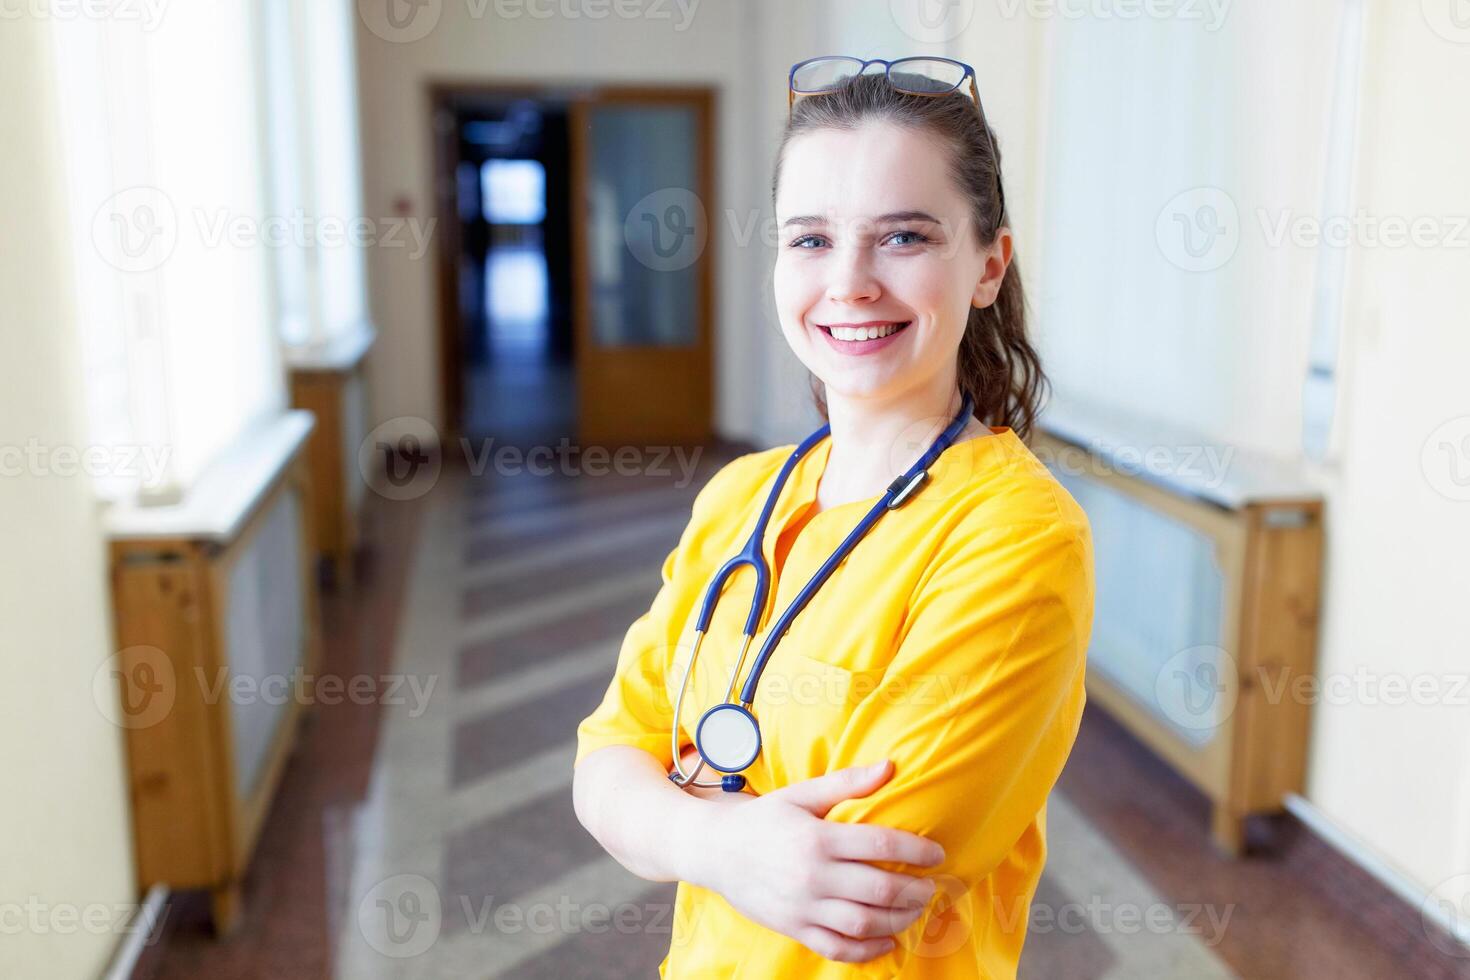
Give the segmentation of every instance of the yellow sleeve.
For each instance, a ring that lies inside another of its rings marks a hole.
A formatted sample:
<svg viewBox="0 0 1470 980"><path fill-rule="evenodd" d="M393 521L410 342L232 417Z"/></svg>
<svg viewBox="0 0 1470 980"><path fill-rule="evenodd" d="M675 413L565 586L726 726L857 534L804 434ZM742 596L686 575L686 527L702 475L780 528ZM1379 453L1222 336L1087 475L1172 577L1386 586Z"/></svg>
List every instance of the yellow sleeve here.
<svg viewBox="0 0 1470 980"><path fill-rule="evenodd" d="M892 758L895 770L887 783L870 796L842 801L827 814L830 819L902 828L938 841L946 850L946 863L923 873L955 875L969 889L992 873L1044 805L1073 745L1084 703L1084 666L1092 619L1094 591L1090 528L1084 523L1029 523L955 534L912 599L894 658L875 688L857 706L835 750L832 769Z"/></svg>
<svg viewBox="0 0 1470 980"><path fill-rule="evenodd" d="M671 658L670 643L663 639L670 621L674 579L680 549L677 545L662 562L662 584L650 608L633 622L623 638L614 675L598 707L579 723L574 768L588 754L607 745L622 744L643 749L659 759L666 768L671 767L670 740L672 705L666 695L664 680Z"/></svg>
<svg viewBox="0 0 1470 980"><path fill-rule="evenodd" d="M589 753L611 744L631 745L649 752L668 769L672 766L670 735L674 707L666 692L665 682L691 601L698 603L703 582L691 580L700 572L686 559L695 538L705 533L707 522L716 518L733 480L755 453L730 461L709 479L696 497L679 544L666 555L661 567L662 584L648 611L632 622L623 639L613 676L599 706L578 724L575 766Z"/></svg>

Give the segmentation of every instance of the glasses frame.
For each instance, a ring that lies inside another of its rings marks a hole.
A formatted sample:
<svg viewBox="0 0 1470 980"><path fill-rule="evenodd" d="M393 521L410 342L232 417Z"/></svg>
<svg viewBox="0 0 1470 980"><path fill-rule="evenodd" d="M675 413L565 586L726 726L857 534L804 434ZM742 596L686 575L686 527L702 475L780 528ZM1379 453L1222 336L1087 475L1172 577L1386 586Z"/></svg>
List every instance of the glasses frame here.
<svg viewBox="0 0 1470 980"><path fill-rule="evenodd" d="M820 61L845 61L859 66L851 77L865 74L870 66L877 64L884 65L884 77L893 88L907 94L926 96L943 96L959 90L968 79L973 101L993 159L996 163L996 182L1000 213L999 224L1003 224L1007 216L1004 192L1000 176L999 160L988 121L979 95L976 74L972 66L956 60L940 56L909 56L891 61L877 58L867 59L842 55L826 55L805 59L791 66L788 76L788 126L791 119L796 96L820 94L836 91L848 82L848 78L831 87L809 91L795 90L795 75L802 68ZM963 74L953 87L940 91L916 91L895 83L892 74L894 67L915 61L942 62L963 69Z"/></svg>

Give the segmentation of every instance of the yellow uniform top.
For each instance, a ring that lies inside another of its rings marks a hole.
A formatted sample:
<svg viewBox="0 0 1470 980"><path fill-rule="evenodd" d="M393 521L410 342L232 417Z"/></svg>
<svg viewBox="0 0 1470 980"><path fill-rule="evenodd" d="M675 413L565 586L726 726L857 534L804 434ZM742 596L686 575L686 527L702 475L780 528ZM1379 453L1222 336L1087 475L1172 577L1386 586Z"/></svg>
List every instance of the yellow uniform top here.
<svg viewBox="0 0 1470 980"><path fill-rule="evenodd" d="M717 893L682 881L678 886L670 950L660 966L661 978L1011 978L1016 973L1030 906L1045 859L1045 803L1073 745L1084 703L1084 668L1094 602L1092 532L1082 509L1009 427L991 427L990 433L954 444L942 454L918 494L880 519L799 614L769 660L752 706L763 736L760 756L745 773L750 789L760 794L840 768L892 758L895 772L874 794L840 802L825 818L902 828L939 842L947 853L943 864L929 869L882 865L936 878L940 886L926 913L902 933L892 952L862 965L831 961L741 915ZM606 745L641 747L670 768L672 707L692 646L692 629L709 579L746 542L791 445L738 457L718 471L699 492L680 542L662 563L662 589L625 635L615 674L599 707L579 724L577 760ZM763 552L772 570L771 596L742 670L741 684L776 619L878 497L811 513L831 438L819 442L794 468L768 523ZM680 750L689 746L701 713L724 697L753 592L753 570L741 567L726 585L696 663L681 712ZM720 775L706 766L701 781Z"/></svg>

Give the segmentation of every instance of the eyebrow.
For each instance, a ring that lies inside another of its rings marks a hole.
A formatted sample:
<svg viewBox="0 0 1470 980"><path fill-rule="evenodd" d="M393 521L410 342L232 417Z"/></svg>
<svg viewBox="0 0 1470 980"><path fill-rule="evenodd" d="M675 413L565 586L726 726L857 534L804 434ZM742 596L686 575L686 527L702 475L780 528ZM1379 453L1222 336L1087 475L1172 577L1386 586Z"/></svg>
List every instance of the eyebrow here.
<svg viewBox="0 0 1470 980"><path fill-rule="evenodd" d="M880 215L873 219L875 223L893 223L909 221L920 221L940 225L944 224L941 220L924 211L916 210L906 210ZM793 225L806 226L821 225L826 223L826 218L816 215L800 215L789 218L783 222L782 226Z"/></svg>

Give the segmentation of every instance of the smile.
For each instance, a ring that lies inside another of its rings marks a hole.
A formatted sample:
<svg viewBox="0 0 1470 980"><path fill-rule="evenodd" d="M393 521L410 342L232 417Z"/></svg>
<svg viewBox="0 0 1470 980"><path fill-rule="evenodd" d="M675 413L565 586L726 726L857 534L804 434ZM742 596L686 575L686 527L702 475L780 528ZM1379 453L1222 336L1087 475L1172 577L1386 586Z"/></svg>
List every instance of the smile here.
<svg viewBox="0 0 1470 980"><path fill-rule="evenodd" d="M842 353L855 354L871 353L885 346L910 325L913 321L871 321L864 323L834 324L819 324L818 328L830 346Z"/></svg>

